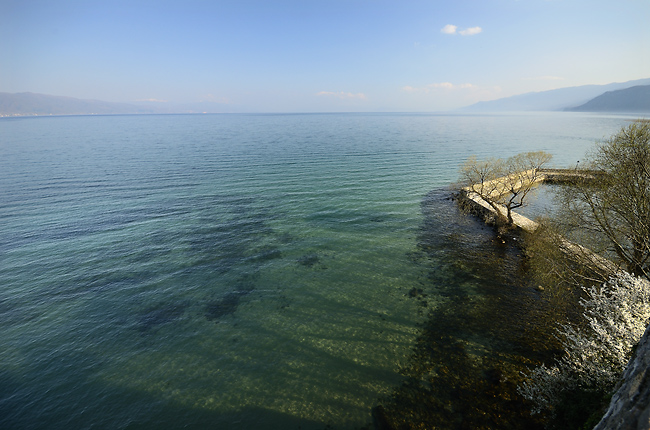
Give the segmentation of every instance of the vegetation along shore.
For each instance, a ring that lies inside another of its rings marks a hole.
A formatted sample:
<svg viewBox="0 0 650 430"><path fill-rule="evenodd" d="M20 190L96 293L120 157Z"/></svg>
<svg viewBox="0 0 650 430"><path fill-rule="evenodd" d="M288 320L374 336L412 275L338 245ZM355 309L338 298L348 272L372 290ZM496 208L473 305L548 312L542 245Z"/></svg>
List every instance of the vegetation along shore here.
<svg viewBox="0 0 650 430"><path fill-rule="evenodd" d="M613 421L642 426L633 410L644 410L643 405L621 412L616 402L629 401L629 397L618 394L610 401L632 356L648 325L650 310L650 123L639 120L621 129L616 135L596 145L582 169L547 169L551 156L543 152L529 152L506 159L468 160L461 170L457 219L449 217L449 223L471 223L475 215L493 227L494 242L502 245L498 256L477 253L457 255L458 259L477 258L499 265L506 276L527 278L527 288L519 289L518 295L508 291L500 298L498 292L470 315L462 309L470 296L449 291L447 307L431 312L419 338L410 367L404 371L408 380L374 411L375 428L425 428L433 422L445 428L529 428L570 429L594 428L605 414L598 428L611 428L613 413L624 414ZM535 189L543 182L555 188L557 210L552 215L532 221L514 211L526 205ZM476 336L502 335L503 344L517 345L527 351L502 349L501 357L468 351L478 347L459 333L476 329ZM513 305L521 308L522 304L532 309L519 310L519 322L508 328L500 328L498 318L511 319ZM442 355L459 364L455 369L440 365ZM481 327L486 318L493 322L493 333L486 333ZM527 341L511 341L515 330L525 334ZM429 204L435 205L442 196L432 193ZM439 207L424 214L441 217ZM440 238L422 238L422 252L426 254L426 241ZM640 378L628 369L626 378ZM415 297L424 292L413 291Z"/></svg>

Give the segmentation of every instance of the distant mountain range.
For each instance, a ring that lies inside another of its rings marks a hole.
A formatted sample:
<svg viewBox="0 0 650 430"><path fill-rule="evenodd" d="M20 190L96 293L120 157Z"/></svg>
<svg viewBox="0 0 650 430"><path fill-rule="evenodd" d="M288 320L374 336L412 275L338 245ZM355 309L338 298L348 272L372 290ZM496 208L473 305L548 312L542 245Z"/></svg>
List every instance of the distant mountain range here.
<svg viewBox="0 0 650 430"><path fill-rule="evenodd" d="M606 85L589 85L557 89L548 91L528 93L491 101L480 102L460 109L465 112L570 111L603 112L646 112L650 114L650 78ZM237 106L222 103L208 102L201 102L190 104L175 104L159 102L116 103L30 93L0 93L0 116L60 115L125 114L188 113L211 113L236 112Z"/></svg>
<svg viewBox="0 0 650 430"><path fill-rule="evenodd" d="M650 112L650 85L641 85L619 90L606 92L582 105L575 107L564 110L571 111L600 112Z"/></svg>
<svg viewBox="0 0 650 430"><path fill-rule="evenodd" d="M94 100L79 99L70 97L54 96L27 92L21 93L0 93L0 116L60 115L127 114L183 113L201 113L206 112L213 113L226 112L230 106L222 103L206 102L199 102L191 104L175 104L155 102L117 103Z"/></svg>
<svg viewBox="0 0 650 430"><path fill-rule="evenodd" d="M15 115L65 115L88 114L149 113L154 113L151 109L123 103L114 103L95 100L86 100L67 97L38 94L26 92L27 93L0 93L0 115L6 116Z"/></svg>
<svg viewBox="0 0 650 430"><path fill-rule="evenodd" d="M650 112L649 102L646 94L644 103L640 94L641 90L631 88L636 87L642 88L650 84L650 78L619 83L615 83L604 85L589 85L564 88L540 92L533 92L495 100L476 103L461 109L462 111L473 112L539 111L563 111L567 110L580 111L637 112L641 111ZM592 100L611 92L617 93L620 90L630 90L614 97L618 99L616 103L607 101L600 104L598 108L589 104Z"/></svg>

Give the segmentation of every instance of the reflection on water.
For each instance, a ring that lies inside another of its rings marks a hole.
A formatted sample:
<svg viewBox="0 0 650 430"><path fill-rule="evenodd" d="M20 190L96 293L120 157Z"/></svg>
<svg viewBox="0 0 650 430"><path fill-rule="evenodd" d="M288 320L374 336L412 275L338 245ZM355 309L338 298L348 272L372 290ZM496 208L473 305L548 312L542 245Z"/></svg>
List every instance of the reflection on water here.
<svg viewBox="0 0 650 430"><path fill-rule="evenodd" d="M418 236L418 249L411 257L420 264L429 265L427 277L408 294L424 306L430 306L427 297L441 297L436 306L429 308L427 320L422 324L408 365L403 368L404 381L375 410L375 420L395 428L446 428L471 429L484 428L533 429L542 427L517 394L516 388L521 379L520 372L548 357L557 346L548 329L545 302L538 291L528 282L517 235L510 235L504 243L496 239L494 232L477 219L459 212L448 191L436 190L427 195L422 204L424 220Z"/></svg>

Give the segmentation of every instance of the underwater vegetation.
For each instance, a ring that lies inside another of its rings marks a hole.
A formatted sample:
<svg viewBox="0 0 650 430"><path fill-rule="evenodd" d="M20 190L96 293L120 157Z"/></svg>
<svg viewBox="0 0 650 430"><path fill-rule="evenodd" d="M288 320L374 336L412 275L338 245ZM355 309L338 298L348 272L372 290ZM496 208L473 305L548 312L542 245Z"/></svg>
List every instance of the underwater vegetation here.
<svg viewBox="0 0 650 430"><path fill-rule="evenodd" d="M233 314L237 309L242 298L252 292L255 288L252 283L244 283L234 290L227 293L221 298L208 302L205 307L205 316L208 320L217 321L225 316Z"/></svg>
<svg viewBox="0 0 650 430"><path fill-rule="evenodd" d="M155 329L161 325L172 322L178 319L182 316L189 305L188 303L164 303L160 305L146 310L141 313L138 318L138 330L145 333Z"/></svg>
<svg viewBox="0 0 650 430"><path fill-rule="evenodd" d="M164 325L180 321L185 316L193 318L200 316L217 323L225 317L235 314L245 297L255 291L260 267L270 260L284 258L275 237L273 230L267 225L271 217L267 209L252 198L229 195L211 195L194 201L194 210L186 213L198 221L198 226L188 231L183 257L184 265L177 268L170 278L175 285L209 285L201 289L202 293L190 299L183 297L182 290L170 296L168 301L156 303L136 312L134 325L144 336ZM151 274L144 273L127 279L136 281ZM164 240L164 232L159 232L155 239ZM140 261L156 257L138 255ZM212 276L199 276L201 272L211 272ZM169 202L173 207L181 204ZM214 279L221 279L217 284Z"/></svg>
<svg viewBox="0 0 650 430"><path fill-rule="evenodd" d="M319 263L320 263L320 257L315 253L311 253L301 257L297 260L298 264L310 268Z"/></svg>

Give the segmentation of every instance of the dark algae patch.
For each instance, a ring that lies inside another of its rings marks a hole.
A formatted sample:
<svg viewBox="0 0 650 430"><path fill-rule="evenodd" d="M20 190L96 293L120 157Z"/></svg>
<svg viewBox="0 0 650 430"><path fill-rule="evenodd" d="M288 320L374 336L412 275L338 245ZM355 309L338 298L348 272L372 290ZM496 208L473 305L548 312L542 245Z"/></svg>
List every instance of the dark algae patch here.
<svg viewBox="0 0 650 430"><path fill-rule="evenodd" d="M188 303L164 303L148 309L141 313L138 318L138 330L144 334L154 330L165 324L173 322L181 318L188 307Z"/></svg>
<svg viewBox="0 0 650 430"><path fill-rule="evenodd" d="M205 315L208 320L217 322L224 317L235 313L239 305L242 298L243 297L251 293L254 289L254 284L246 282L239 285L238 288L225 294L224 296L218 299L208 302L205 308Z"/></svg>
<svg viewBox="0 0 650 430"><path fill-rule="evenodd" d="M427 195L422 204L424 219L417 237L417 250L410 255L413 262L423 267L423 275L419 285L404 292L407 297L424 302L426 315L407 365L401 370L404 380L372 410L375 428L383 429L542 429L544 424L540 416L531 416L529 406L517 392L517 386L522 380L521 372L550 358L557 347L548 318L548 306L534 286L527 281L526 269L519 244L520 240L516 235L507 236L505 242L495 239L496 233L478 220L459 212L448 191L436 190Z"/></svg>
<svg viewBox="0 0 650 430"><path fill-rule="evenodd" d="M206 306L206 318L209 320L216 321L226 316L234 313L239 305L242 293L238 292L228 292L223 298L209 302Z"/></svg>
<svg viewBox="0 0 650 430"><path fill-rule="evenodd" d="M324 270L328 269L328 265L326 264L326 260L329 255L312 252L304 255L297 259L296 262L301 266L310 269Z"/></svg>
<svg viewBox="0 0 650 430"><path fill-rule="evenodd" d="M319 263L320 263L320 258L317 254L313 253L309 254L308 254L301 257L297 260L298 264L310 268Z"/></svg>

